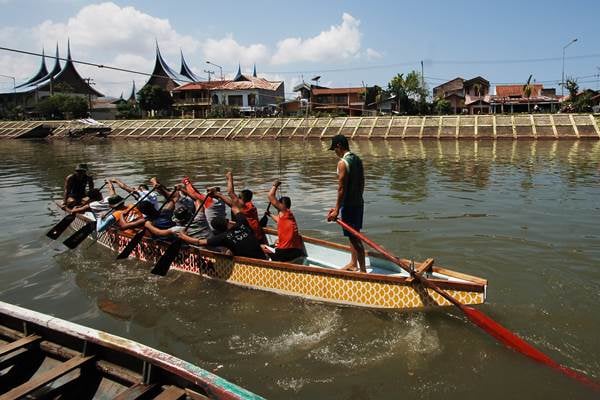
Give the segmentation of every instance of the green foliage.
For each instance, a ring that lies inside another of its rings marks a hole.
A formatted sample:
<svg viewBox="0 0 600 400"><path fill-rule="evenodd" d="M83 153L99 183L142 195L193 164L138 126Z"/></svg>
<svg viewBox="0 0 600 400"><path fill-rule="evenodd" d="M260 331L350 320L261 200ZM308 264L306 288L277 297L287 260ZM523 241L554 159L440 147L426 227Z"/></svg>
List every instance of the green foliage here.
<svg viewBox="0 0 600 400"><path fill-rule="evenodd" d="M592 101L593 93L590 91L586 91L581 93L571 102L573 106L574 111L579 113L588 112L592 112Z"/></svg>
<svg viewBox="0 0 600 400"><path fill-rule="evenodd" d="M52 89L54 93L73 93L74 91L73 87L67 83L65 82L59 82L61 83L54 84Z"/></svg>
<svg viewBox="0 0 600 400"><path fill-rule="evenodd" d="M442 115L449 114L452 112L451 104L449 101L442 98L438 98L434 101L433 106L433 112L438 115Z"/></svg>
<svg viewBox="0 0 600 400"><path fill-rule="evenodd" d="M570 98L573 99L575 98L579 90L579 87L576 79L570 78L569 77L566 81L565 86L569 93Z"/></svg>
<svg viewBox="0 0 600 400"><path fill-rule="evenodd" d="M213 104L210 110L207 115L208 118L236 118L240 116L239 110L237 107L233 107L226 104Z"/></svg>
<svg viewBox="0 0 600 400"><path fill-rule="evenodd" d="M422 114L427 112L428 108L426 101L427 93L427 88L422 85L421 74L416 71L412 71L405 76L402 74L397 74L388 84L388 92L396 95L399 107L398 111L404 114Z"/></svg>
<svg viewBox="0 0 600 400"><path fill-rule="evenodd" d="M137 104L130 102L122 102L117 105L117 110L116 119L136 119L141 117L141 111Z"/></svg>
<svg viewBox="0 0 600 400"><path fill-rule="evenodd" d="M170 111L173 103L173 99L169 92L158 86L150 86L146 85L138 93L138 102L141 108L146 111L155 111L160 114L164 114Z"/></svg>
<svg viewBox="0 0 600 400"><path fill-rule="evenodd" d="M60 93L42 99L37 105L35 111L46 119L60 119L83 118L88 116L88 102L83 98L79 96L68 95Z"/></svg>

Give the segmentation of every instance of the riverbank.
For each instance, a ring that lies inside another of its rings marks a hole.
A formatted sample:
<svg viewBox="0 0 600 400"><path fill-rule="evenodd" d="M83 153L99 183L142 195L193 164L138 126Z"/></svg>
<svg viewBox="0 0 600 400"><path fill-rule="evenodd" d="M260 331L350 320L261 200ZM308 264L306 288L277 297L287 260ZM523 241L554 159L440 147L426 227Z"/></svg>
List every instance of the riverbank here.
<svg viewBox="0 0 600 400"><path fill-rule="evenodd" d="M413 140L437 140L452 139L477 140L481 139L494 140L506 139L513 140L600 139L600 116L591 114L516 114L508 115L397 116L314 118L263 118L122 120L100 121L104 127L109 127L108 137L122 139L219 139L223 140L258 139L325 139L337 134L343 134L354 139ZM17 138L40 137L63 138L73 136L74 132L81 133L81 127L71 121L1 121L0 126L0 138Z"/></svg>

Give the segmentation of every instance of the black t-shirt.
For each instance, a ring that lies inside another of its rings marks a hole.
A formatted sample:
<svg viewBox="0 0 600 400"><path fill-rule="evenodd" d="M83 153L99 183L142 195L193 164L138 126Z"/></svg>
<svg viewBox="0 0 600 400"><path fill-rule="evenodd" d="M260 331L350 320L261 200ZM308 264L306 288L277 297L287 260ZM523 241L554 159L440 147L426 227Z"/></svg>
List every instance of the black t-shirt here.
<svg viewBox="0 0 600 400"><path fill-rule="evenodd" d="M248 224L246 217L240 213L233 216L236 223L234 227L226 232L213 236L206 241L209 246L225 246L235 254L233 255L261 259L266 259L266 257L260 246L260 245Z"/></svg>

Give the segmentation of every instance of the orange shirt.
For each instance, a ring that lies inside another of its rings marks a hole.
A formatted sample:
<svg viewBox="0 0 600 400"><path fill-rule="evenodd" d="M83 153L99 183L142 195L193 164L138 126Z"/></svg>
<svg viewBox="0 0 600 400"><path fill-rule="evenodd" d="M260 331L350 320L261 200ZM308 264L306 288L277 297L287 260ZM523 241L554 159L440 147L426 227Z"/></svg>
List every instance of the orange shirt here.
<svg viewBox="0 0 600 400"><path fill-rule="evenodd" d="M294 216L290 209L279 213L277 226L278 232L278 241L277 248L282 249L292 249L290 248L302 249L303 245L302 240L299 234L297 224Z"/></svg>
<svg viewBox="0 0 600 400"><path fill-rule="evenodd" d="M118 223L123 217L126 212L127 214L124 222L131 222L143 216L136 207L130 204L131 205L127 205L127 208L122 210L117 210L113 212L113 216ZM132 229L127 229L122 232L131 235L135 235L136 231Z"/></svg>
<svg viewBox="0 0 600 400"><path fill-rule="evenodd" d="M260 243L264 238L264 234L260 226L257 209L250 200L249 202L245 203L243 208L241 209L241 213L245 216L247 221L255 236Z"/></svg>

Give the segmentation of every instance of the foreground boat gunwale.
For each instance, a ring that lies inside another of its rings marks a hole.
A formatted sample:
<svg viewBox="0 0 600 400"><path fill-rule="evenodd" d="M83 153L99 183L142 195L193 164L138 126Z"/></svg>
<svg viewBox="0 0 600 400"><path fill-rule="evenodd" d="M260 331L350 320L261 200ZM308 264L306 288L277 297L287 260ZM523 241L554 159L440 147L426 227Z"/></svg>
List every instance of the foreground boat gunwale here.
<svg viewBox="0 0 600 400"><path fill-rule="evenodd" d="M31 310L0 301L0 322L7 317L23 322L23 332L18 331L24 337L32 333L40 333L27 324L35 325L64 336L70 337L121 353L123 353L151 364L172 374L201 388L209 395L219 399L235 399L258 400L263 398L231 382L182 359L132 340L78 324L50 315ZM84 344L84 353L87 346Z"/></svg>

